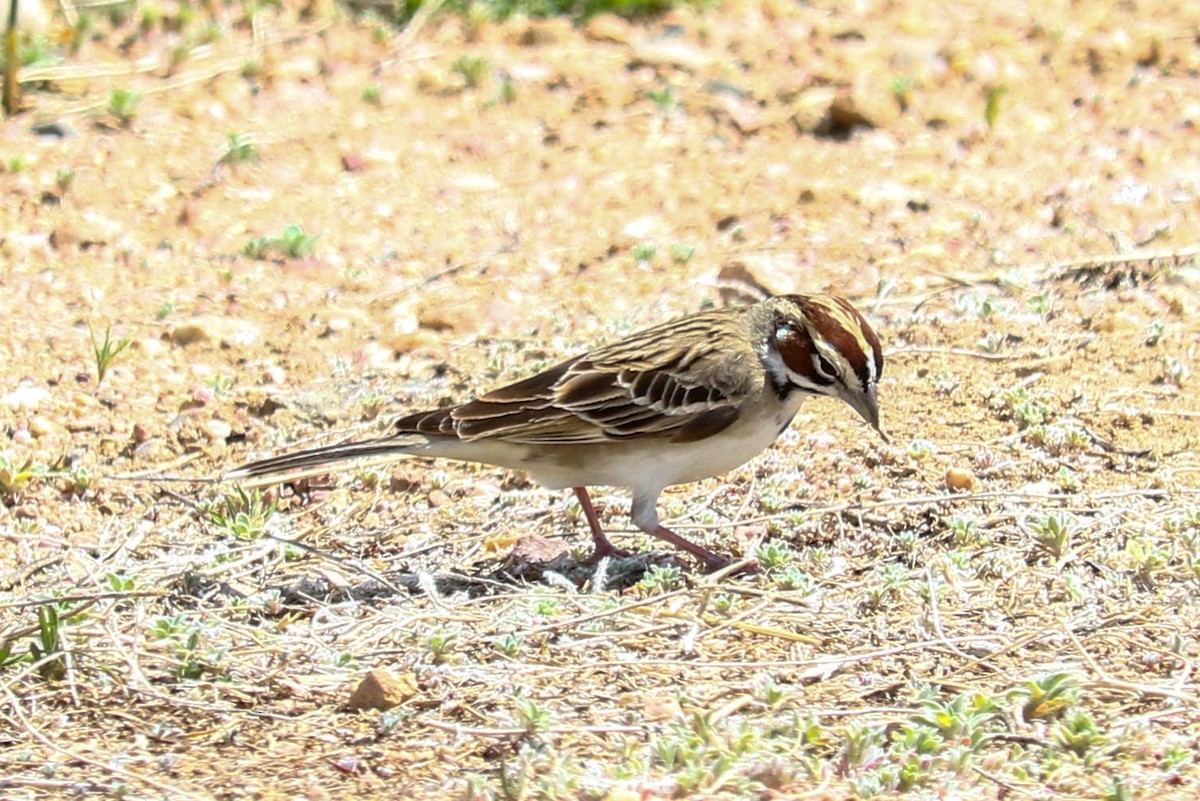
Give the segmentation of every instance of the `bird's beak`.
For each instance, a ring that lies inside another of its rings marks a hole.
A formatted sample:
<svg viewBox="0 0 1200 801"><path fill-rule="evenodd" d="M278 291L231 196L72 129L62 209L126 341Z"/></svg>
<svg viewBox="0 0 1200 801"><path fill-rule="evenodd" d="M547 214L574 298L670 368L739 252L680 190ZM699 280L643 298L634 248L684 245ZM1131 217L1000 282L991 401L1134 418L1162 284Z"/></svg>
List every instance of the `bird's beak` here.
<svg viewBox="0 0 1200 801"><path fill-rule="evenodd" d="M877 388L874 384L865 392L848 391L842 397L861 417L877 431L885 443L890 443L889 438L883 431L880 425L877 392Z"/></svg>

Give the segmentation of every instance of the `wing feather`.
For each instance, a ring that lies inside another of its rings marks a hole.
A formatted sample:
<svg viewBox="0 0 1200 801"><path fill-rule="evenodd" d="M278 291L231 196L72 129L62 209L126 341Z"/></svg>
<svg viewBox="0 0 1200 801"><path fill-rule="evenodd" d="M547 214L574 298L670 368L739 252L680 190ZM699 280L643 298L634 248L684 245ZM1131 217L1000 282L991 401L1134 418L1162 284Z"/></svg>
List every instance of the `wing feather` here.
<svg viewBox="0 0 1200 801"><path fill-rule="evenodd" d="M756 381L756 356L733 311L724 310L705 313L643 331L629 338L562 363L532 377L488 392L475 400L460 405L401 418L395 424L395 432L453 435L465 440L493 438L528 444L595 443L649 435L687 442L705 438L733 424L747 395L763 389Z"/></svg>

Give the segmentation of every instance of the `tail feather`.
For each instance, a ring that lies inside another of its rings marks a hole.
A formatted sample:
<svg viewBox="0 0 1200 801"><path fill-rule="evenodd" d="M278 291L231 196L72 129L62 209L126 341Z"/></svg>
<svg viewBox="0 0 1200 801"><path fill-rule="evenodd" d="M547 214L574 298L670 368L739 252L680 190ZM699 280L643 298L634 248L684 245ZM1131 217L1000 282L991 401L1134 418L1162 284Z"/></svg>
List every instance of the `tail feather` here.
<svg viewBox="0 0 1200 801"><path fill-rule="evenodd" d="M296 478L291 474L300 473L307 475L319 474L320 469L345 461L373 457L395 457L417 451L429 442L423 436L393 437L343 443L285 454L248 463L228 472L222 477L226 480L235 480L273 478Z"/></svg>

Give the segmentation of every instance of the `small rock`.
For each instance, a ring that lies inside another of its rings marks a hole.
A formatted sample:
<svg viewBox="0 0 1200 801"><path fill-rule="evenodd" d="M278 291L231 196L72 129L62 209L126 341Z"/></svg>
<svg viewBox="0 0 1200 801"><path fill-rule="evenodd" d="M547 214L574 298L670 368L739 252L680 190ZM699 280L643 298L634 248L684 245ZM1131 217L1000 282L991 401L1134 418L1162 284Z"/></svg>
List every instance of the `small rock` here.
<svg viewBox="0 0 1200 801"><path fill-rule="evenodd" d="M341 162L343 169L347 172L360 172L366 168L368 163L367 159L362 154L355 152L347 152L342 155Z"/></svg>
<svg viewBox="0 0 1200 801"><path fill-rule="evenodd" d="M228 423L222 420L213 418L207 421L205 425L207 435L215 442L225 443L232 434L232 426Z"/></svg>
<svg viewBox="0 0 1200 801"><path fill-rule="evenodd" d="M49 400L51 396L49 392L43 388L30 385L22 385L0 398L0 403L14 410L32 410Z"/></svg>
<svg viewBox="0 0 1200 801"><path fill-rule="evenodd" d="M211 341L211 337L210 332L201 325L191 323L178 326L171 332L171 339L174 344L182 346L186 346L199 343L206 343Z"/></svg>
<svg viewBox="0 0 1200 801"><path fill-rule="evenodd" d="M585 35L593 41L606 41L621 44L628 44L632 37L632 27L628 21L614 14L604 13L590 19L584 29Z"/></svg>
<svg viewBox="0 0 1200 801"><path fill-rule="evenodd" d="M373 710L386 711L402 703L409 698L417 694L419 690L415 674L409 673L397 675L386 669L372 669L364 678L355 689L348 703L349 708L353 710Z"/></svg>
<svg viewBox="0 0 1200 801"><path fill-rule="evenodd" d="M47 436L51 434L56 430L56 426L47 418L43 416L34 416L29 423L29 429L33 436L39 438Z"/></svg>
<svg viewBox="0 0 1200 801"><path fill-rule="evenodd" d="M652 722L662 722L677 719L683 716L683 711L679 702L676 697L659 694L649 694L641 699L639 706L644 720Z"/></svg>
<svg viewBox="0 0 1200 801"><path fill-rule="evenodd" d="M429 505L435 508L439 508L451 504L453 501L448 494L441 490L437 489L433 489L427 494Z"/></svg>
<svg viewBox="0 0 1200 801"><path fill-rule="evenodd" d="M49 139L64 139L72 137L76 135L75 129L68 122L59 120L33 125L32 132L37 136Z"/></svg>
<svg viewBox="0 0 1200 801"><path fill-rule="evenodd" d="M177 326L171 331L170 338L175 345L184 347L195 344L215 343L223 347L234 348L244 348L254 344L261 338L261 326L251 321L212 315L207 315L194 318Z"/></svg>
<svg viewBox="0 0 1200 801"><path fill-rule="evenodd" d="M167 345L158 337L145 337L134 342L134 346L141 350L147 357L157 357L163 355L168 349Z"/></svg>
<svg viewBox="0 0 1200 801"><path fill-rule="evenodd" d="M275 72L276 79L284 81L312 82L322 75L322 62L317 56L302 54L287 60L277 66Z"/></svg>
<svg viewBox="0 0 1200 801"><path fill-rule="evenodd" d="M976 488L978 481L974 473L969 470L962 468L949 468L945 476L945 485L949 490L957 492L967 492L972 491Z"/></svg>
<svg viewBox="0 0 1200 801"><path fill-rule="evenodd" d="M790 118L800 133L814 133L821 136L842 137L848 136L855 128L885 128L895 115L894 110L887 106L884 100L831 87L816 87L801 92L790 108Z"/></svg>
<svg viewBox="0 0 1200 801"><path fill-rule="evenodd" d="M647 66L657 69L676 68L691 72L699 72L708 65L711 60L705 53L685 41L678 39L655 39L636 47L629 66L632 70L642 66Z"/></svg>
<svg viewBox="0 0 1200 801"><path fill-rule="evenodd" d="M547 564L564 555L569 551L569 546L562 539L550 539L536 535L529 535L520 538L517 542L510 555L509 559L520 563L539 564Z"/></svg>
<svg viewBox="0 0 1200 801"><path fill-rule="evenodd" d="M550 17L548 18L530 20L528 27L520 34L520 44L527 46L547 45L569 40L574 34L573 23L564 17Z"/></svg>
<svg viewBox="0 0 1200 801"><path fill-rule="evenodd" d="M826 119L831 105L838 95L838 90L833 87L816 87L804 91L799 94L789 108L789 117L799 133L812 133L817 131Z"/></svg>

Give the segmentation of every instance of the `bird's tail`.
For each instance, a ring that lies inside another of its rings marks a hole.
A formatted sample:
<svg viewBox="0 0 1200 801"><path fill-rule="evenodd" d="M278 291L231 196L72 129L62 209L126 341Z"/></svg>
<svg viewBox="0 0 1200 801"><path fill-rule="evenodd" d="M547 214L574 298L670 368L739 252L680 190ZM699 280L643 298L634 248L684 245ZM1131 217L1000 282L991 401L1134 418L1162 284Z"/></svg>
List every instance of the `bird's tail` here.
<svg viewBox="0 0 1200 801"><path fill-rule="evenodd" d="M331 465L347 461L375 457L389 461L401 455L420 452L428 443L428 439L419 435L398 437L389 437L336 444L281 455L248 463L226 473L223 479L241 481L252 486L281 483L327 472Z"/></svg>

